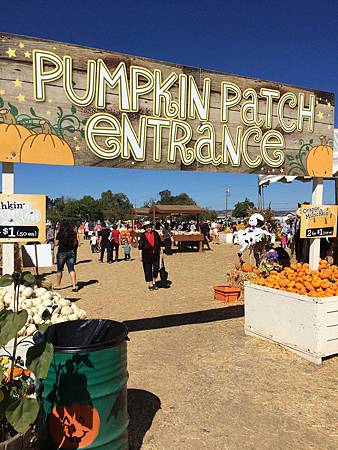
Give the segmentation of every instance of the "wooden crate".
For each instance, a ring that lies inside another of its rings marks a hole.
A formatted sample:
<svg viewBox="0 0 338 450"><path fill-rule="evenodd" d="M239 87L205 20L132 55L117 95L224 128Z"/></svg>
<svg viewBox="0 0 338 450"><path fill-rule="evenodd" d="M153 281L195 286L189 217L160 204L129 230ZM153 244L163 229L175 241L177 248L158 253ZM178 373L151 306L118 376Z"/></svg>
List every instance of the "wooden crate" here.
<svg viewBox="0 0 338 450"><path fill-rule="evenodd" d="M280 344L301 356L317 364L321 364L324 357L338 354L338 297L318 298L305 296L277 290L257 285L246 284L244 291L245 311L245 333L256 337L270 340Z"/></svg>

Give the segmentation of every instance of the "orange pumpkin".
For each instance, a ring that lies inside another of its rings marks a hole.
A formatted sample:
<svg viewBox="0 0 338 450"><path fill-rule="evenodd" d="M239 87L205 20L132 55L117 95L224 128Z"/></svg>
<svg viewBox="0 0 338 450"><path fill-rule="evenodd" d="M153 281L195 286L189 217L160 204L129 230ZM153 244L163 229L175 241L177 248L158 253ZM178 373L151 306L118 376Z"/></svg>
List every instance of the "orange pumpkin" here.
<svg viewBox="0 0 338 450"><path fill-rule="evenodd" d="M97 409L90 405L86 404L81 404L76 402L71 404L70 406L55 406L48 418L48 424L49 434L59 449L73 449L84 448L92 444L98 435L100 428L100 418Z"/></svg>
<svg viewBox="0 0 338 450"><path fill-rule="evenodd" d="M74 165L74 159L72 150L66 141L65 141L58 136L53 134L50 125L45 121L43 120L39 122L43 132L29 137L23 143L21 148L20 161L26 163L61 165Z"/></svg>
<svg viewBox="0 0 338 450"><path fill-rule="evenodd" d="M244 263L242 266L242 271L245 272L251 272L253 271L253 267L252 265L248 263Z"/></svg>
<svg viewBox="0 0 338 450"><path fill-rule="evenodd" d="M0 110L0 114L2 117L4 123L0 123L0 161L7 162L20 162L20 153L21 147L24 141L30 136L35 133L21 125L16 124L15 117L6 109Z"/></svg>
<svg viewBox="0 0 338 450"><path fill-rule="evenodd" d="M332 177L333 165L333 147L326 145L326 140L324 136L321 136L321 145L313 147L308 154L307 161L306 160L308 175L315 177Z"/></svg>

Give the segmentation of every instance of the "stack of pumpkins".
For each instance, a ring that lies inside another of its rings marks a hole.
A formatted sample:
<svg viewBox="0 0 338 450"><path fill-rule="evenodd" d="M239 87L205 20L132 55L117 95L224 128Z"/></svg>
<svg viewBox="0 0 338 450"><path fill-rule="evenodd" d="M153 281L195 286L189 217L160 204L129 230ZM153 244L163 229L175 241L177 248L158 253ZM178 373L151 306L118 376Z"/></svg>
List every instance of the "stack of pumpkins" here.
<svg viewBox="0 0 338 450"><path fill-rule="evenodd" d="M22 336L26 336L33 335L37 329L37 326L42 323L53 324L74 320L83 319L87 317L86 312L74 303L67 299L62 298L60 294L42 287L35 286L31 287L20 286L19 306L19 310L26 310L28 314L27 322L17 335ZM0 287L0 311L4 309L14 309L14 292Z"/></svg>
<svg viewBox="0 0 338 450"><path fill-rule="evenodd" d="M334 265L330 265L327 261L321 260L318 270L311 270L308 263L297 263L285 268L280 272L272 270L267 277L257 276L251 282L255 284L285 291L313 297L327 297L338 296L338 266Z"/></svg>

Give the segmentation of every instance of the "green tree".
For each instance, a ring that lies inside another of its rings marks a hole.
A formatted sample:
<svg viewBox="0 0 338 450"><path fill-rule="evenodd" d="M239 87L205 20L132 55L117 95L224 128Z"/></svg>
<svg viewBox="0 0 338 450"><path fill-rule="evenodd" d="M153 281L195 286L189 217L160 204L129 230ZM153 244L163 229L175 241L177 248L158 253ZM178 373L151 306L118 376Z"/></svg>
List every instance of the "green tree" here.
<svg viewBox="0 0 338 450"><path fill-rule="evenodd" d="M100 208L105 218L115 221L120 220L125 220L131 218L131 210L133 207L129 199L126 194L122 193L113 193L109 190L101 193L101 197L99 201Z"/></svg>
<svg viewBox="0 0 338 450"><path fill-rule="evenodd" d="M234 209L232 213L232 216L238 218L244 218L248 216L249 214L250 209L254 208L254 203L252 202L247 198L244 198L246 199L242 202L237 202L234 207Z"/></svg>
<svg viewBox="0 0 338 450"><path fill-rule="evenodd" d="M157 204L170 205L196 205L196 203L189 195L185 193L181 193L177 195L172 195L170 190L166 190L159 192L160 200L156 202Z"/></svg>

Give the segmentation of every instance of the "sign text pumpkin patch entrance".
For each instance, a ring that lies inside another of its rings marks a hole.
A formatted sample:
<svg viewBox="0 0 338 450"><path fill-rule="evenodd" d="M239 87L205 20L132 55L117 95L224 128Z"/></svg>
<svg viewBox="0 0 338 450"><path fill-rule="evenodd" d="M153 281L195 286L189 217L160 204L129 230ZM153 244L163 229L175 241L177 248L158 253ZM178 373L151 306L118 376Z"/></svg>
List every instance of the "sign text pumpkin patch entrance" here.
<svg viewBox="0 0 338 450"><path fill-rule="evenodd" d="M295 175L332 176L333 156L332 146L334 105L334 94L182 66L141 58L65 44L15 36L2 35L0 45L0 116L3 122L0 126L0 161L156 169L194 170L251 173L269 173Z"/></svg>

